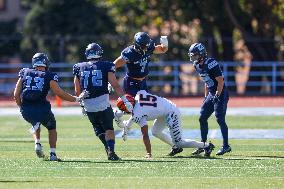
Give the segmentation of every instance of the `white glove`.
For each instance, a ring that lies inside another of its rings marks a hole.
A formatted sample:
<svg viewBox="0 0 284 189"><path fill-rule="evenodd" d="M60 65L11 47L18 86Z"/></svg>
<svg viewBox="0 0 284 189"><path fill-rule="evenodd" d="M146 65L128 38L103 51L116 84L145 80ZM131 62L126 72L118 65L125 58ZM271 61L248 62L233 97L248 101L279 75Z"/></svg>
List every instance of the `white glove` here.
<svg viewBox="0 0 284 189"><path fill-rule="evenodd" d="M111 84L109 82L108 85L108 89L109 93L113 92L114 90Z"/></svg>
<svg viewBox="0 0 284 189"><path fill-rule="evenodd" d="M83 90L79 96L80 97L76 97L76 102L80 102L84 99L88 97L89 97L89 92L87 90Z"/></svg>
<svg viewBox="0 0 284 189"><path fill-rule="evenodd" d="M168 47L168 41L167 36L161 36L160 38L160 42L163 46Z"/></svg>
<svg viewBox="0 0 284 189"><path fill-rule="evenodd" d="M121 95L121 98L123 101L127 110L129 111L127 112L132 112L133 108L133 106L128 100L124 94L122 97Z"/></svg>
<svg viewBox="0 0 284 189"><path fill-rule="evenodd" d="M121 118L123 116L123 112L119 110L116 110L114 113L114 119L118 127L123 128L124 126L122 121Z"/></svg>
<svg viewBox="0 0 284 189"><path fill-rule="evenodd" d="M87 116L87 113L84 107L85 106L81 106L82 110L81 108L81 111L83 115L83 116Z"/></svg>

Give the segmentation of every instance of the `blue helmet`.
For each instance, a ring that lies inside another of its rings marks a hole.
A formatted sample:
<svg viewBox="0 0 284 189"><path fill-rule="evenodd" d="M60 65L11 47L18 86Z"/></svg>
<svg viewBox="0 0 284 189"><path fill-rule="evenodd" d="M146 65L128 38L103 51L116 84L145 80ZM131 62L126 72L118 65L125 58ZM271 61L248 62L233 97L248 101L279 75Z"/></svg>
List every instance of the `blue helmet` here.
<svg viewBox="0 0 284 189"><path fill-rule="evenodd" d="M103 49L96 43L90 43L87 47L85 51L85 55L87 60L93 59L97 59L102 57L103 51Z"/></svg>
<svg viewBox="0 0 284 189"><path fill-rule="evenodd" d="M48 56L44 53L36 53L32 58L32 64L33 68L40 66L48 68L50 63Z"/></svg>
<svg viewBox="0 0 284 189"><path fill-rule="evenodd" d="M190 61L191 61L195 64L201 61L201 59L203 59L207 58L207 53L205 47L202 43L195 43L191 45L189 49L188 56L190 57Z"/></svg>
<svg viewBox="0 0 284 189"><path fill-rule="evenodd" d="M150 36L145 32L139 32L135 34L134 39L134 45L136 49L142 52L146 51L149 46L150 46L151 40Z"/></svg>

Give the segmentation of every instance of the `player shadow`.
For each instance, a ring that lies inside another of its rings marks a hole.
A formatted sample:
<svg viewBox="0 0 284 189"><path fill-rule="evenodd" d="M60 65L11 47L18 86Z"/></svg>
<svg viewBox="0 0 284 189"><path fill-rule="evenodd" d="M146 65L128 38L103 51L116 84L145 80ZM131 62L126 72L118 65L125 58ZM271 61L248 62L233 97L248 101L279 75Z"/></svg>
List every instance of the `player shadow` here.
<svg viewBox="0 0 284 189"><path fill-rule="evenodd" d="M23 139L22 141L16 140L0 140L0 144L1 142L5 142L10 143L8 142L15 143L34 143L34 141L30 140L24 141Z"/></svg>
<svg viewBox="0 0 284 189"><path fill-rule="evenodd" d="M238 155L239 156L250 158L256 158L256 160L263 160L263 158L268 158L271 159L269 158L274 159L284 159L284 156L280 156L270 155L272 156L266 155L254 155L250 156Z"/></svg>
<svg viewBox="0 0 284 189"><path fill-rule="evenodd" d="M148 163L149 162L154 163L152 162L156 163L167 162L171 163L176 162L182 162L180 161L166 160L158 160L144 159L146 160L140 159L125 159L127 160L123 160L121 161L130 162L143 162ZM159 158L161 157L156 157Z"/></svg>
<svg viewBox="0 0 284 189"><path fill-rule="evenodd" d="M140 159L122 159L118 161L107 161L109 160L103 161L98 161L92 160L94 161L88 160L62 160L61 158L61 160L57 162L62 163L100 163L105 164L114 163L118 164L117 163L123 164L123 163L140 162L146 162L144 163L152 162L156 163L167 162L171 162L169 163L175 162L179 162L181 161L167 160L161 160L145 159L146 160Z"/></svg>
<svg viewBox="0 0 284 189"><path fill-rule="evenodd" d="M174 158L183 159L223 159L219 157L207 157L200 155L195 155L197 156L190 155L192 156L166 156L163 158L171 158L176 159Z"/></svg>
<svg viewBox="0 0 284 189"><path fill-rule="evenodd" d="M275 157L276 159L281 158L282 159L283 158L284 160L284 156L272 156L266 155L268 156L261 155L259 156L249 156L252 157L257 157L270 158L274 159Z"/></svg>
<svg viewBox="0 0 284 189"><path fill-rule="evenodd" d="M97 161L93 160L95 161L85 160L62 160L57 162L64 163L100 163L104 164L115 163L126 163L124 162L122 161L124 160L114 161L107 161L109 160L103 161Z"/></svg>
<svg viewBox="0 0 284 189"><path fill-rule="evenodd" d="M27 181L29 180L25 181L26 180L22 181L10 180L0 180L0 183L28 183L39 182L43 182L41 181Z"/></svg>

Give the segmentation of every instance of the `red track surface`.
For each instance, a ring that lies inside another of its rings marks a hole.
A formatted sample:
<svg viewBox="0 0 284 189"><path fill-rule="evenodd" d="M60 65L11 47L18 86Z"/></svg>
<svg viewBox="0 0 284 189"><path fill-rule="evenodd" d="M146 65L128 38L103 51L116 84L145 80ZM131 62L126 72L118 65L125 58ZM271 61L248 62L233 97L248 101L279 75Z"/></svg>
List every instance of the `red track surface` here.
<svg viewBox="0 0 284 189"><path fill-rule="evenodd" d="M274 97L230 97L229 106L230 107L284 107L284 96L278 96ZM181 98L168 98L172 101L179 107L200 107L201 103L202 103L203 99L202 97L183 97ZM8 98L4 99L0 99L0 107L15 107L16 105L12 99L6 99ZM78 104L76 103L72 103L64 101L63 100L62 105L63 106L75 106ZM56 106L56 102L52 99L51 100L52 104ZM112 101L113 103L116 101Z"/></svg>

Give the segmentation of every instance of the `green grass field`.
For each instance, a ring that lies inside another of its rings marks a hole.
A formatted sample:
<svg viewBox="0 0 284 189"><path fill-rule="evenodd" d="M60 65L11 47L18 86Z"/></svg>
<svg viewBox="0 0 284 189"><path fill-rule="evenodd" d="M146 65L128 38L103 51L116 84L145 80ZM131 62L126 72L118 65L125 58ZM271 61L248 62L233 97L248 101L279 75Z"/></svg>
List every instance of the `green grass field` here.
<svg viewBox="0 0 284 189"><path fill-rule="evenodd" d="M37 159L33 150L34 146L33 141L27 131L30 126L21 118L14 116L0 117L0 188L18 189L29 188L114 188L139 188L143 189L152 188L266 188L284 188L284 139L231 140L230 143L233 149L232 153L218 158L213 154L211 158L195 157L191 156L192 149L186 149L177 157L166 157L170 147L155 138L151 139L154 159L148 160L144 159L145 151L141 139L130 139L124 143L120 137L116 141L116 152L123 160L116 162L106 161L106 155L98 139L94 136L91 125L85 117L77 116L67 116L57 117L58 131L58 141L57 154L64 160L60 162L50 162ZM258 117L228 116L227 121L230 128L243 129L284 129L284 116ZM189 116L183 118L184 128L198 129L198 117ZM49 150L47 140L47 130L42 128L42 143L47 154ZM213 119L209 120L210 128L219 128ZM216 146L220 148L221 140L213 140Z"/></svg>

